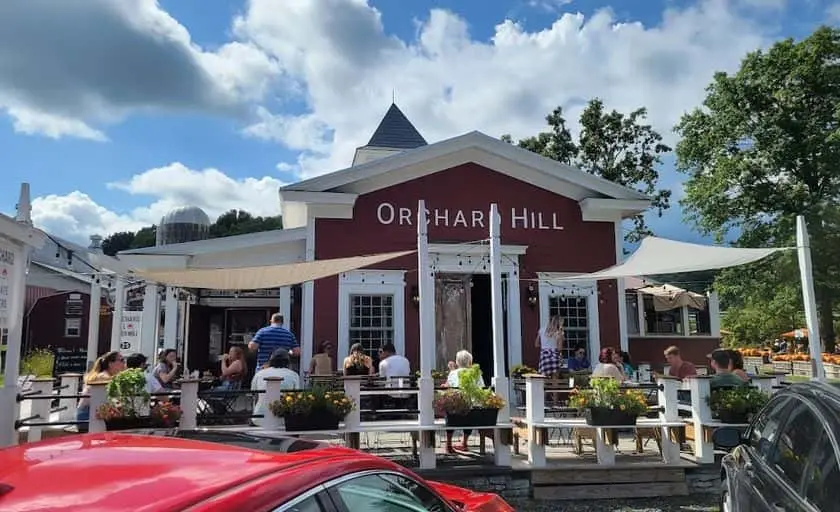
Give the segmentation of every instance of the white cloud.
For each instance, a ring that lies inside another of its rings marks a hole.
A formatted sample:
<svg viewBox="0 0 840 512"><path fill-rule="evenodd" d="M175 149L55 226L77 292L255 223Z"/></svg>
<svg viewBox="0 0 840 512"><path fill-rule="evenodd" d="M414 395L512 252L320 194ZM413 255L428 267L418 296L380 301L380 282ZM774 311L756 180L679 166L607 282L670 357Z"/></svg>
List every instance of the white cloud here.
<svg viewBox="0 0 840 512"><path fill-rule="evenodd" d="M828 22L835 23L840 22L840 2L831 4L827 7L825 12Z"/></svg>
<svg viewBox="0 0 840 512"><path fill-rule="evenodd" d="M75 191L65 195L51 195L34 198L33 203L33 221L38 227L71 240L85 243L91 234L108 234L120 231L134 231L142 227L155 224L169 211L179 206L199 206L213 219L226 211L236 208L246 210L255 215L279 215L278 189L284 183L272 177L234 179L216 169L193 170L177 162L160 168L151 169L136 175L126 182L108 184L115 194L124 193L134 196L148 196L153 199L150 205L118 212L107 209L83 192Z"/></svg>
<svg viewBox="0 0 840 512"><path fill-rule="evenodd" d="M234 22L234 34L267 52L278 61L285 74L304 86L309 111L298 115L263 112L263 119L245 132L276 140L303 151L297 162L302 176L316 175L348 166L354 149L367 141L396 89L399 105L427 139L433 141L477 129L492 135L510 133L517 137L530 135L544 128L544 116L559 104L567 108L573 125L581 106L591 97L601 96L611 108L627 111L646 105L652 122L667 138L682 113L699 104L715 70L735 69L746 53L768 42L761 29L742 16L739 4L724 0L704 0L691 7L667 10L660 25L648 28L640 23L618 23L609 9L587 19L581 14L562 14L549 28L530 32L512 20L500 20L490 41L478 41L470 36L468 22L450 11L435 9L419 25L416 39L405 42L385 33L379 12L364 0L249 0L247 9ZM269 129L271 115L279 116L274 129ZM332 130L331 144L324 134L324 126Z"/></svg>

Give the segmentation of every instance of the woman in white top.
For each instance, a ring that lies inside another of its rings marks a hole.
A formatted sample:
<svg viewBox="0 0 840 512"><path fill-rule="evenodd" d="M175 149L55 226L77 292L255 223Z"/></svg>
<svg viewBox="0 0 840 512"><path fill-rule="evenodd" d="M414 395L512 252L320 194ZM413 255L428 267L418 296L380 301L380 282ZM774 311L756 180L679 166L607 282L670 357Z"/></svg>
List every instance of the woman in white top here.
<svg viewBox="0 0 840 512"><path fill-rule="evenodd" d="M624 381L624 373L613 363L613 356L614 352L612 348L606 347L601 350L599 357L599 362L593 370L592 377L601 378L614 378L620 382Z"/></svg>
<svg viewBox="0 0 840 512"><path fill-rule="evenodd" d="M548 377L554 377L558 376L562 368L563 363L562 352L564 340L563 324L564 320L558 315L554 315L550 319L547 325L539 331L535 342L535 346L540 349L540 353L538 370L541 375Z"/></svg>

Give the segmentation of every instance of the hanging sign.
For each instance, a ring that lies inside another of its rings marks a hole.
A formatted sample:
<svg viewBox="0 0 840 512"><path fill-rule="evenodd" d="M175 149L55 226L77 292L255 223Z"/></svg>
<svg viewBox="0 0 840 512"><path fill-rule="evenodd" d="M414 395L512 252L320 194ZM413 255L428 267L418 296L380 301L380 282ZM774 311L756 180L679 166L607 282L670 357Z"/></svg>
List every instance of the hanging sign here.
<svg viewBox="0 0 840 512"><path fill-rule="evenodd" d="M140 352L141 338L141 324L142 311L126 311L122 312L121 327L119 350L125 353L133 353Z"/></svg>
<svg viewBox="0 0 840 512"><path fill-rule="evenodd" d="M11 297L15 276L15 272L20 270L16 267L23 263L16 260L17 254L16 247L10 242L0 238L0 329L6 329L11 327L11 317L14 313L13 301L23 301L23 297Z"/></svg>

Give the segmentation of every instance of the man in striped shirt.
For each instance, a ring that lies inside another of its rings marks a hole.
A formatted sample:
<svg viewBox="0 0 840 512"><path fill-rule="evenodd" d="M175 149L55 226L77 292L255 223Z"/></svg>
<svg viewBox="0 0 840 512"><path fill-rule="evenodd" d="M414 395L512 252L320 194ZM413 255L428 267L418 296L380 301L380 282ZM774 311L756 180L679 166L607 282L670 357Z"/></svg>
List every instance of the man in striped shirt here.
<svg viewBox="0 0 840 512"><path fill-rule="evenodd" d="M292 355L299 355L299 345L294 334L283 326L284 320L283 316L278 313L271 316L271 325L261 328L255 335L249 344L249 349L257 352L257 370L267 363L271 355L276 349L281 348L288 350Z"/></svg>

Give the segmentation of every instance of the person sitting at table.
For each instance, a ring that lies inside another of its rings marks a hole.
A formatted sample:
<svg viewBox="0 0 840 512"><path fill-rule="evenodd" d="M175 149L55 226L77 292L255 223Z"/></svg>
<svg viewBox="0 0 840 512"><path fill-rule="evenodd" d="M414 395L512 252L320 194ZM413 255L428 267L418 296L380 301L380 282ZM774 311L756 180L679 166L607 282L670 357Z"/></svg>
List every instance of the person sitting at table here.
<svg viewBox="0 0 840 512"><path fill-rule="evenodd" d="M177 351L172 348L167 348L160 351L158 355L157 365L154 368L152 373L157 378L164 389L174 389L174 382L179 374L180 366L177 360Z"/></svg>
<svg viewBox="0 0 840 512"><path fill-rule="evenodd" d="M575 351L574 357L570 358L567 364L568 370L574 372L590 370L591 368L591 364L589 360L586 356L586 349L583 347L578 347Z"/></svg>
<svg viewBox="0 0 840 512"><path fill-rule="evenodd" d="M369 356L365 354L361 343L354 343L350 349L350 354L343 360L343 372L344 376L361 376L374 374L374 369L372 360Z"/></svg>
<svg viewBox="0 0 840 512"><path fill-rule="evenodd" d="M744 367L744 359L740 352L736 350L729 349L727 352L730 357L730 364L729 371L745 382L749 382L751 380Z"/></svg>
<svg viewBox="0 0 840 512"><path fill-rule="evenodd" d="M125 361L127 369L142 369L143 371L146 382L145 389L147 393L153 394L162 392L163 388L158 379L146 371L148 368L147 359L145 355L141 353L135 353L128 356Z"/></svg>
<svg viewBox="0 0 840 512"><path fill-rule="evenodd" d="M283 390L292 390L301 389L300 376L295 372L289 368L291 359L288 351L279 347L272 353L267 363L265 368L258 370L255 374L252 380L250 390L264 392L257 394L257 400L254 410L254 415L265 414L267 409L265 396L266 384L266 378L273 377L278 377L283 379L279 386ZM252 418L252 423L258 426L262 425L263 418Z"/></svg>
<svg viewBox="0 0 840 512"><path fill-rule="evenodd" d="M332 375L333 367L332 360L330 353L332 350L332 342L324 340L320 343L318 353L313 356L310 362L309 373L312 376L328 376Z"/></svg>
<svg viewBox="0 0 840 512"><path fill-rule="evenodd" d="M684 361L681 357L680 349L676 346L671 346L664 351L665 358L669 366L668 371L668 376L683 380L697 375L697 371L695 365L688 361Z"/></svg>
<svg viewBox="0 0 840 512"><path fill-rule="evenodd" d="M473 366L473 357L471 353L465 350L462 350L456 353L456 361L457 368L451 371L447 378L446 387L451 388L458 388L460 385L460 376L463 371ZM446 451L451 454L455 452L452 445L454 434L454 430L446 430ZM468 451L468 439L473 430L466 428L463 432L463 439L462 443L459 447L459 451ZM480 387L485 387L485 383L482 376L478 374L476 384Z"/></svg>
<svg viewBox="0 0 840 512"><path fill-rule="evenodd" d="M247 376L248 368L245 352L241 346L235 345L230 347L228 353L223 355L221 362L221 373L220 377L221 383L220 389L228 389L241 388L241 384Z"/></svg>
<svg viewBox="0 0 840 512"><path fill-rule="evenodd" d="M94 382L107 381L125 369L125 360L119 352L115 351L111 351L101 356L94 361L93 365L83 378L84 385L81 395L90 395L90 384ZM77 425L78 432L87 432L89 427L90 411L90 398L86 397L79 400L76 411L76 422L82 422Z"/></svg>
<svg viewBox="0 0 840 512"><path fill-rule="evenodd" d="M599 354L599 362L593 370L592 377L597 378L613 378L621 382L625 381L625 377L623 373L614 362L614 350L609 347L604 347Z"/></svg>
<svg viewBox="0 0 840 512"><path fill-rule="evenodd" d="M614 351L614 364L621 370L625 377L624 381L625 380L632 380L635 373L635 369L630 363L630 357L628 352L620 351Z"/></svg>
<svg viewBox="0 0 840 512"><path fill-rule="evenodd" d="M710 360L710 364L715 373L711 380L710 385L711 389L738 387L746 386L746 382L730 371L732 361L727 349L715 349L712 353L707 356Z"/></svg>

